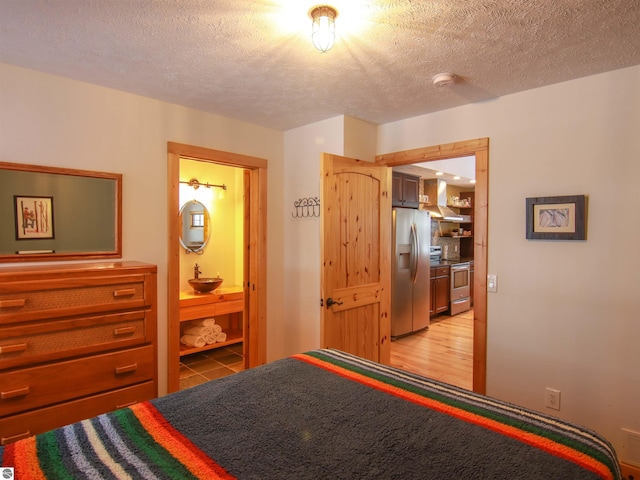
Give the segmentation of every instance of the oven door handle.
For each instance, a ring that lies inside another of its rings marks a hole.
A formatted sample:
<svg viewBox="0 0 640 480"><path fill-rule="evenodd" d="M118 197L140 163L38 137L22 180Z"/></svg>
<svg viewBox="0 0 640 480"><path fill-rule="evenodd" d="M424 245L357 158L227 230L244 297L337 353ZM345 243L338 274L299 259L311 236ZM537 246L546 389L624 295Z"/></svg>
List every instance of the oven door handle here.
<svg viewBox="0 0 640 480"><path fill-rule="evenodd" d="M470 265L466 263L462 263L464 264L454 264L450 266L451 271L470 271Z"/></svg>
<svg viewBox="0 0 640 480"><path fill-rule="evenodd" d="M411 248L411 282L415 284L417 276L419 265L418 259L419 255L419 242L416 224L412 222L411 227L411 241L412 239Z"/></svg>

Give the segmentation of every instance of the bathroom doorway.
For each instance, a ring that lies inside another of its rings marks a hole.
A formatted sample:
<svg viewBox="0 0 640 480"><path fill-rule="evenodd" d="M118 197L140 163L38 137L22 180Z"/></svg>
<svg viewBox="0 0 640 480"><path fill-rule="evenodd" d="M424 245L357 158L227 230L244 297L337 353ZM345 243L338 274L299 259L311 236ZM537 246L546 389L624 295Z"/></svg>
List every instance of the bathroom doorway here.
<svg viewBox="0 0 640 480"><path fill-rule="evenodd" d="M168 375L168 392L178 391L179 387L181 347L180 308L181 287L180 276L181 234L180 209L180 161L186 160L230 167L240 169L242 180L236 183L243 189L241 198L243 198L242 213L244 220L241 246L242 254L240 280L244 304L241 320L244 333L243 348L245 369L265 363L266 359L266 224L266 188L267 160L259 158L169 142L168 147L168 216L169 234L168 295L167 367ZM205 276L215 276L217 272L205 272Z"/></svg>

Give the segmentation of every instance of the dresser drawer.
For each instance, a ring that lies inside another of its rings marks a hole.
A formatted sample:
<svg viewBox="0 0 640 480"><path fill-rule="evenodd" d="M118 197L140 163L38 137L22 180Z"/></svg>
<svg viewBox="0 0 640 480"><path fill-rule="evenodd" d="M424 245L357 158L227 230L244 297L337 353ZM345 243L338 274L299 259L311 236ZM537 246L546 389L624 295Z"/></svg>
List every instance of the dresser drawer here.
<svg viewBox="0 0 640 480"><path fill-rule="evenodd" d="M152 399L157 396L155 382L146 382L141 384L96 395L80 400L76 400L0 419L0 445L5 445L12 442L68 424L76 422L140 402Z"/></svg>
<svg viewBox="0 0 640 480"><path fill-rule="evenodd" d="M91 276L73 279L51 279L39 281L28 281L5 282L0 285L0 324L21 322L81 314L143 307L150 303L145 294L145 275L133 275L107 277Z"/></svg>
<svg viewBox="0 0 640 480"><path fill-rule="evenodd" d="M155 330L147 319L147 311L138 311L63 320L52 322L34 323L18 326L8 326L0 329L0 369L7 368L68 357L145 344L155 342Z"/></svg>
<svg viewBox="0 0 640 480"><path fill-rule="evenodd" d="M150 380L155 377L155 358L153 345L112 353L53 363L37 367L21 369L6 373L0 373L0 417L74 399Z"/></svg>

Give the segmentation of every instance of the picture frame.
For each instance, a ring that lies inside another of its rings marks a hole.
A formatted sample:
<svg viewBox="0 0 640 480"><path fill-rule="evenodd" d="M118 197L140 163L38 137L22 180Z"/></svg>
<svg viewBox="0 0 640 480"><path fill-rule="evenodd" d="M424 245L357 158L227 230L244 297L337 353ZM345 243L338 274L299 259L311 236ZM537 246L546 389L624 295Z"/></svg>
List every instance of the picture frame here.
<svg viewBox="0 0 640 480"><path fill-rule="evenodd" d="M586 195L572 195L568 196L538 197L526 198L526 239L557 240L586 240Z"/></svg>
<svg viewBox="0 0 640 480"><path fill-rule="evenodd" d="M55 238L54 231L54 222L53 197L34 196L22 195L14 195L16 240L39 239L51 239Z"/></svg>

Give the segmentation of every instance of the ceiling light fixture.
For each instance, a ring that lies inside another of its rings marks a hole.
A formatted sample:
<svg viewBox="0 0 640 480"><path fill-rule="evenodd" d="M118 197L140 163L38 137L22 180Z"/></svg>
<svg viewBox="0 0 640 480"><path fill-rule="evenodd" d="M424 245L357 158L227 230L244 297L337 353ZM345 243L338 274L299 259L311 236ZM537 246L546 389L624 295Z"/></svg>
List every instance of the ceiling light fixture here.
<svg viewBox="0 0 640 480"><path fill-rule="evenodd" d="M331 49L335 42L335 20L337 13L335 9L329 6L319 6L312 9L310 13L312 20L312 41L314 46L323 53Z"/></svg>

